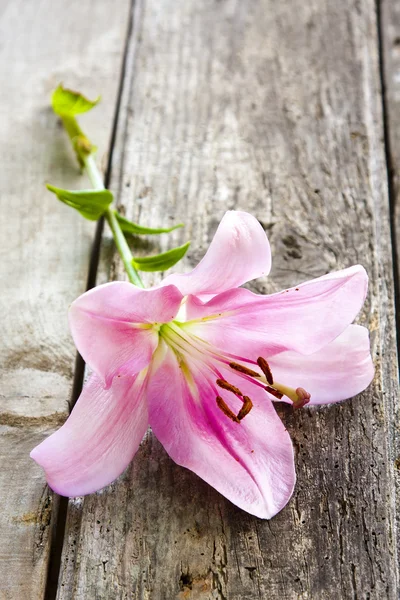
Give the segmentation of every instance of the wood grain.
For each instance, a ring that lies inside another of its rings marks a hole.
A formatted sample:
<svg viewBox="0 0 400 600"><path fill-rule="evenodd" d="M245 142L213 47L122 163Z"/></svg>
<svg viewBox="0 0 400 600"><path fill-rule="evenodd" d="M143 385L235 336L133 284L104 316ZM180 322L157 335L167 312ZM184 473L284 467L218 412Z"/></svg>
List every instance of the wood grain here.
<svg viewBox="0 0 400 600"><path fill-rule="evenodd" d="M384 86L384 100L386 112L386 138L392 207L392 232L395 242L395 253L397 272L397 292L400 288L400 271L399 262L400 252L399 248L400 232L400 105L400 5L392 0L382 0L379 5L380 9L380 21ZM397 293L397 313L400 313L399 294Z"/></svg>
<svg viewBox="0 0 400 600"><path fill-rule="evenodd" d="M399 590L395 536L395 433L397 393L397 366L394 333L393 288L387 181L383 136L376 13L374 1L337 3L326 0L239 1L235 0L143 0L137 1L112 169L111 186L127 216L153 226L182 219L188 227L160 240L153 249L166 249L170 244L192 238L192 247L182 268L192 268L203 255L224 211L233 208L246 209L257 216L270 236L274 258L271 276L250 285L257 292L272 292L326 272L362 262L370 274L370 294L358 321L369 326L376 369L375 381L365 393L341 405L298 411L279 409L295 444L298 484L290 504L269 523L252 517L236 508L190 472L174 465L150 431L125 476L102 492L70 503L58 600L103 599L241 599L303 600L398 599ZM124 275L106 233L99 282Z"/></svg>
<svg viewBox="0 0 400 600"><path fill-rule="evenodd" d="M107 0L72 0L67 3L44 0L32 2L2 0L0 10L0 82L2 91L0 129L2 172L0 187L1 214L0 261L2 331L0 353L0 464L1 513L0 518L0 600L35 600L43 597L48 560L54 498L46 486L43 473L29 457L30 450L65 419L72 384L75 350L68 330L67 311L69 303L85 289L94 225L54 199L44 188L47 181L66 187L82 187L82 179L75 165L64 134L49 106L51 91L60 81L93 95L103 91L102 115L96 111L84 118L87 129L96 136L100 159L106 158L118 84L118 77L126 31L129 2L124 0L110 11Z"/></svg>
<svg viewBox="0 0 400 600"><path fill-rule="evenodd" d="M400 7L398 3L392 0L381 0L378 5L380 21L381 61L384 92L383 100L385 112L385 135L389 181L389 188L391 204L391 216L393 252L394 259L395 295L396 304L398 348L399 348L400 290L400 194L400 65ZM400 490L400 460L398 460L396 473L397 489ZM400 496L397 492L397 514L399 519L400 511ZM398 551L400 553L400 536L397 537Z"/></svg>

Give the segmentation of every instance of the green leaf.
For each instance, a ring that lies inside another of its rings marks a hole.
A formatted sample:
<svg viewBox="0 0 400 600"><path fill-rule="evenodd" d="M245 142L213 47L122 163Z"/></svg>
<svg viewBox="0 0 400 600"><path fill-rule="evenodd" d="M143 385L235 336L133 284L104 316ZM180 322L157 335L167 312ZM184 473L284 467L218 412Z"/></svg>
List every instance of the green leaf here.
<svg viewBox="0 0 400 600"><path fill-rule="evenodd" d="M80 190L74 191L66 190L47 184L47 189L55 194L59 200L78 211L81 215L90 220L98 220L104 213L112 202L113 200L113 194L108 190Z"/></svg>
<svg viewBox="0 0 400 600"><path fill-rule="evenodd" d="M66 88L65 89L61 83L53 92L51 100L52 106L55 113L61 116L73 116L87 112L97 105L100 100L100 96L96 99L92 101L79 92Z"/></svg>
<svg viewBox="0 0 400 600"><path fill-rule="evenodd" d="M154 235L164 233L168 233L176 229L180 228L184 226L183 224L179 224L168 228L161 228L157 229L146 227L140 225L130 221L121 215L117 211L116 216L123 232L134 235Z"/></svg>
<svg viewBox="0 0 400 600"><path fill-rule="evenodd" d="M182 259L190 245L190 241L181 246L160 254L148 257L134 257L131 264L138 270L150 272L159 271L164 271L175 265L178 261Z"/></svg>

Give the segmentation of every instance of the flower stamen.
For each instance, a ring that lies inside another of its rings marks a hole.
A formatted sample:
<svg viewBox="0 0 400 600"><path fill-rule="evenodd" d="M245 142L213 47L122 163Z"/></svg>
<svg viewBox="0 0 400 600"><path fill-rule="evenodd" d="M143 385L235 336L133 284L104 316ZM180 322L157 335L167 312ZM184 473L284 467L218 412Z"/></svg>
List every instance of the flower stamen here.
<svg viewBox="0 0 400 600"><path fill-rule="evenodd" d="M231 368L237 371L250 376L253 377L260 377L260 374L244 366L234 362L230 362L229 365Z"/></svg>
<svg viewBox="0 0 400 600"><path fill-rule="evenodd" d="M216 382L218 386L225 390L230 391L236 395L241 397L242 399L243 395L242 392L237 387L222 379L217 379Z"/></svg>
<svg viewBox="0 0 400 600"><path fill-rule="evenodd" d="M221 396L216 396L216 401L217 405L224 414L233 421L238 423L240 422L239 418L235 414L227 405Z"/></svg>
<svg viewBox="0 0 400 600"><path fill-rule="evenodd" d="M268 383L273 386L273 378L272 373L270 367L268 363L262 356L257 359L257 363L260 368L263 372L266 378Z"/></svg>
<svg viewBox="0 0 400 600"><path fill-rule="evenodd" d="M237 396L244 404L236 416L221 397L222 396L217 396L216 400L218 406L224 413L227 416L235 422L239 422L249 413L253 406L251 399L243 394L240 389L223 379L217 379L216 382L219 387L226 390L231 392Z"/></svg>
<svg viewBox="0 0 400 600"><path fill-rule="evenodd" d="M265 390L272 395L278 399L282 399L283 395L282 393L269 386L265 386Z"/></svg>
<svg viewBox="0 0 400 600"><path fill-rule="evenodd" d="M251 400L248 396L244 396L243 399L243 405L238 414L237 415L237 419L240 421L249 413L253 406L253 404Z"/></svg>

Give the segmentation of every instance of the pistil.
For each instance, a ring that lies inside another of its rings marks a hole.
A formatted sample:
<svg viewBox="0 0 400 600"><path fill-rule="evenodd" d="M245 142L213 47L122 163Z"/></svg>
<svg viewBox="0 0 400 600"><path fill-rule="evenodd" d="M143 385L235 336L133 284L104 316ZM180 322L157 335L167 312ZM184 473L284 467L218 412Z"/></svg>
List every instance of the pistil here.
<svg viewBox="0 0 400 600"><path fill-rule="evenodd" d="M301 408L311 400L311 396L305 389L300 387L295 389L275 381L273 387L277 391L281 393L284 396L288 397L293 403L294 408Z"/></svg>

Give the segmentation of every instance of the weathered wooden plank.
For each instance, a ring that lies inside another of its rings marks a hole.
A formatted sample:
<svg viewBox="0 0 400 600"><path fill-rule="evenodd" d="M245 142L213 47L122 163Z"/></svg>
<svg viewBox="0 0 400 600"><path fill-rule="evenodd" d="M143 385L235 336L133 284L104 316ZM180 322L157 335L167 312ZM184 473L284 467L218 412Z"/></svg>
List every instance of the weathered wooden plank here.
<svg viewBox="0 0 400 600"><path fill-rule="evenodd" d="M82 183L63 132L49 106L50 92L59 82L85 89L89 95L103 91L102 113L95 111L86 117L87 129L96 135L102 160L106 158L113 117L129 7L128 0L120 2L110 12L107 0L72 0L66 3L44 0L33 2L2 0L0 12L0 60L1 110L0 129L2 172L0 184L1 220L0 253L2 336L0 351L1 372L0 421L0 484L2 508L0 518L0 600L38 599L43 597L49 552L51 518L54 499L46 486L42 471L29 457L30 450L65 418L72 384L75 349L68 331L67 306L85 288L94 226L54 199L44 188L45 181L51 181L61 185L81 187Z"/></svg>
<svg viewBox="0 0 400 600"><path fill-rule="evenodd" d="M389 168L392 197L392 208L393 230L397 243L397 272L398 286L400 279L399 261L400 219L400 94L400 6L397 2L390 0L382 0L380 4L382 45L383 55L383 69L385 93L385 98Z"/></svg>
<svg viewBox="0 0 400 600"><path fill-rule="evenodd" d="M400 7L398 3L392 0L383 0L378 3L382 58L382 71L384 91L384 101L386 133L386 148L388 161L389 189L391 198L391 215L392 237L395 272L395 292L397 320L397 332L399 332L400 304L399 292L400 288L400 265L399 260L400 252L400 131ZM400 462L398 459L396 472L398 488L400 484ZM397 514L400 515L400 500L398 496L397 501ZM397 541L398 545L398 553L400 550L400 536Z"/></svg>
<svg viewBox="0 0 400 600"><path fill-rule="evenodd" d="M392 270L379 74L376 13L374 1L337 3L326 0L241 1L145 0L137 2L114 158L111 185L127 215L155 225L170 219L184 220L189 227L172 235L174 240L194 239L185 266L192 267L203 254L224 211L236 207L254 212L269 233L274 259L270 279L252 284L253 290L271 292L325 272L362 262L371 277L370 294L359 321L369 326L377 372L374 383L365 393L345 404L293 413L288 409L280 411L292 435L297 452L298 485L289 506L269 523L242 513L186 469L177 468L149 433L132 465L118 482L97 495L71 501L58 600L167 598L220 599L339 600L382 597L395 600L399 592L395 540L394 441L397 366L394 333ZM106 237L99 281L122 274L119 262L112 254ZM165 249L172 238L164 238L160 246Z"/></svg>

